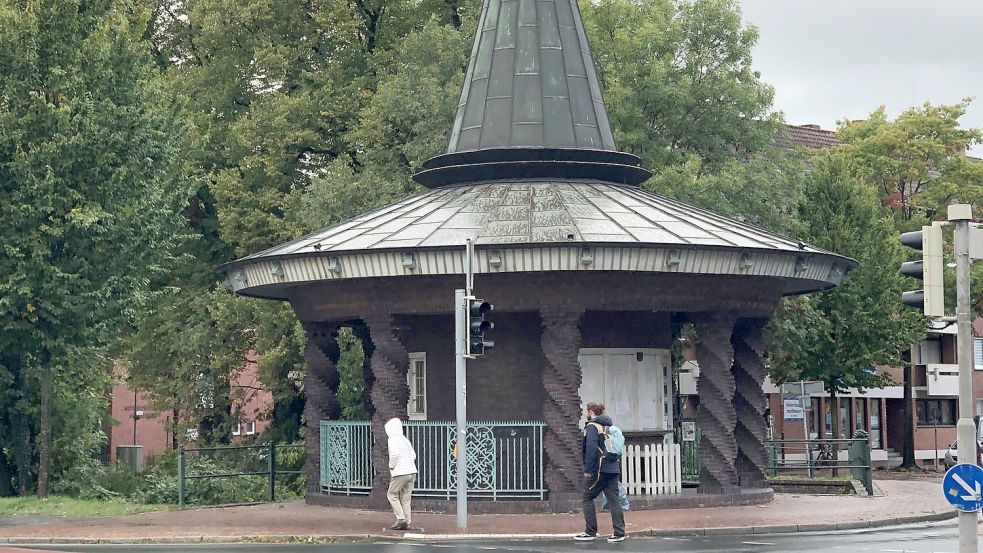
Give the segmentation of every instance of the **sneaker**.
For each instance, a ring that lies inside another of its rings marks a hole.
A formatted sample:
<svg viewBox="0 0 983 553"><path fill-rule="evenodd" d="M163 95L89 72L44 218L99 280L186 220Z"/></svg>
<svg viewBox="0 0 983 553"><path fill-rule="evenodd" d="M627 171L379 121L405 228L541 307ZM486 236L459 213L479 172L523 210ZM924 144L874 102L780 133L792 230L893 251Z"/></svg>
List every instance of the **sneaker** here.
<svg viewBox="0 0 983 553"><path fill-rule="evenodd" d="M626 537L625 535L612 535L611 537L607 538L607 542L610 543L615 543L625 541Z"/></svg>
<svg viewBox="0 0 983 553"><path fill-rule="evenodd" d="M594 534L590 534L586 533L581 533L574 536L575 541L591 541L595 540L597 536Z"/></svg>
<svg viewBox="0 0 983 553"><path fill-rule="evenodd" d="M409 523L404 520L402 521L397 521L394 525L389 528L392 530L397 530L395 531L403 530L407 530L409 527Z"/></svg>

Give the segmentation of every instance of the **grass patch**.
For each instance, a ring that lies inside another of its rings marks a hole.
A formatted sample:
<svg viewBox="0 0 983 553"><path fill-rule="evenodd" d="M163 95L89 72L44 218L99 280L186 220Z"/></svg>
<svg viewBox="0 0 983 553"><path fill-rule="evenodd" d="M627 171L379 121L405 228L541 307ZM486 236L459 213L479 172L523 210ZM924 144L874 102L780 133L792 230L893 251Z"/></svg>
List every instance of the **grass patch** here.
<svg viewBox="0 0 983 553"><path fill-rule="evenodd" d="M175 506L163 504L138 504L119 501L108 501L82 500L59 496L50 496L44 499L33 497L0 497L0 515L43 516L117 516L172 509Z"/></svg>

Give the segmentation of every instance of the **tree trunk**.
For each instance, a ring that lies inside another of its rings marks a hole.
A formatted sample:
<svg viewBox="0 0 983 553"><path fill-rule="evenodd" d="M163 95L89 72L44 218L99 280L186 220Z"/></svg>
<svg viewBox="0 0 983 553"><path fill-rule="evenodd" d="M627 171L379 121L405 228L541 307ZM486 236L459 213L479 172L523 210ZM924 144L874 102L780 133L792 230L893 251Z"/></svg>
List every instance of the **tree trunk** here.
<svg viewBox="0 0 983 553"><path fill-rule="evenodd" d="M904 363L903 376L903 401L902 416L904 432L901 446L902 452L902 463L899 468L913 469L917 467L915 458L914 439L914 423L912 415L912 369L910 361L910 352L906 355L902 354L902 359Z"/></svg>
<svg viewBox="0 0 983 553"><path fill-rule="evenodd" d="M36 493L39 498L45 498L49 493L49 487L51 460L51 402L53 390L53 372L50 354L45 348L41 356L41 399L39 447L38 485Z"/></svg>

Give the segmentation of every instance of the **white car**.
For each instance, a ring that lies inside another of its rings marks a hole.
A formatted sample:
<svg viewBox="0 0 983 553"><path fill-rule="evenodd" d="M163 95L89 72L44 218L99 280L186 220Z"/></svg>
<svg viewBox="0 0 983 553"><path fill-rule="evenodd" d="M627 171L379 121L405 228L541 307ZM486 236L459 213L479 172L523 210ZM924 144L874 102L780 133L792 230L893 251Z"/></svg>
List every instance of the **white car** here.
<svg viewBox="0 0 983 553"><path fill-rule="evenodd" d="M953 443L949 445L943 460L944 465L947 470L958 464L957 457L957 442L953 442Z"/></svg>

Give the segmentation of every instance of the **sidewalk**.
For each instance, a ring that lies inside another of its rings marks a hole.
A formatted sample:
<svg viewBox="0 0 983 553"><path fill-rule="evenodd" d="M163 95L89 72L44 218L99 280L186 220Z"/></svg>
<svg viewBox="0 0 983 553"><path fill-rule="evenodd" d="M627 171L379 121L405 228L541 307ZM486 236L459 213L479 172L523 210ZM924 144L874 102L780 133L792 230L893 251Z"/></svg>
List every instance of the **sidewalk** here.
<svg viewBox="0 0 983 553"><path fill-rule="evenodd" d="M351 540L375 536L399 537L401 533L381 532L394 521L391 513L312 506L296 502L147 513L129 516L0 527L0 544L88 542L97 540L109 542L156 541L163 542L200 541L289 540L300 536L328 541L335 539ZM627 530L632 535L735 534L841 530L941 520L955 517L955 512L945 500L938 482L882 480L876 483L884 493L884 497L821 496L777 494L771 505L649 511L632 511L626 514ZM583 520L579 513L548 515L470 515L467 535L457 532L455 514L418 513L413 518L413 526L425 528L426 536L406 535L410 539L457 539L490 535L531 537L569 535L583 530ZM599 512L600 532L610 532L610 517Z"/></svg>

